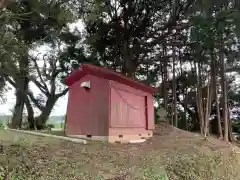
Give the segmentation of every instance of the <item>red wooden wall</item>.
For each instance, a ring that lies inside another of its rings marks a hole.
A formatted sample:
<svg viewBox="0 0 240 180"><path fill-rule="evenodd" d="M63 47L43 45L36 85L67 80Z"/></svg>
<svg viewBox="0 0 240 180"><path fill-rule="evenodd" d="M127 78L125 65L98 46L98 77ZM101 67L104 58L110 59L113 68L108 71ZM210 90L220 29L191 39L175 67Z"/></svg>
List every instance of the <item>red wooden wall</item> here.
<svg viewBox="0 0 240 180"><path fill-rule="evenodd" d="M81 135L104 136L108 136L109 104L109 84L108 80L94 76L90 75L86 75L79 81L78 81L71 86L69 92L67 111L67 115L66 126L65 130L67 135ZM80 84L85 81L91 81L91 87L88 91L84 88L80 87Z"/></svg>
<svg viewBox="0 0 240 180"><path fill-rule="evenodd" d="M140 91L128 86L112 81L110 81L110 94L111 92L110 99L111 103L110 108L110 126L109 133L110 135L127 134L138 134L145 133L149 130L155 129L154 116L154 111L152 94L147 93Z"/></svg>
<svg viewBox="0 0 240 180"><path fill-rule="evenodd" d="M111 82L111 120L110 127L113 128L119 128L123 127L128 128L146 128L146 117L145 113L146 109L145 98L146 94L138 91L132 88L115 82Z"/></svg>
<svg viewBox="0 0 240 180"><path fill-rule="evenodd" d="M146 131L154 129L154 111L152 94L146 93L123 84L113 81L91 75L87 75L72 85L69 90L66 125L65 130L67 135L82 135L103 136L125 134L136 134L146 133ZM91 88L88 90L80 86L80 84L85 81L90 81Z"/></svg>

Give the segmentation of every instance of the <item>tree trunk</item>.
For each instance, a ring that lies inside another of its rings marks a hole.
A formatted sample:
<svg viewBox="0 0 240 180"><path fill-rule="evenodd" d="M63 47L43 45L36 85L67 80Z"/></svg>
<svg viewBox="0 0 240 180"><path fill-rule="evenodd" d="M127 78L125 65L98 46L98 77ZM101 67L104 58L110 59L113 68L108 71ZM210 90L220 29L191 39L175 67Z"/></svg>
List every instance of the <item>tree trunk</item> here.
<svg viewBox="0 0 240 180"><path fill-rule="evenodd" d="M160 74L161 78L161 82L162 86L161 87L161 92L160 90L161 94L160 97L162 94L163 98L163 103L162 101L163 106L165 106L164 97L164 84L165 86L164 81L164 65L161 61L160 67L160 71L161 75ZM148 64L147 67L148 68L149 68ZM160 102L159 103L160 105Z"/></svg>
<svg viewBox="0 0 240 180"><path fill-rule="evenodd" d="M24 106L25 96L28 89L28 85L29 81L27 77L28 75L29 62L28 59L28 51L26 51L24 57L23 55L21 59L19 59L19 72L16 74L17 76L16 80L15 78L16 86L16 104L15 104L13 116L12 121L12 128L16 129L21 127L21 126L23 115Z"/></svg>
<svg viewBox="0 0 240 180"><path fill-rule="evenodd" d="M130 54L129 42L131 39L131 37L129 33L129 15L128 11L130 7L131 10L132 2L130 1L126 1L126 3L128 6L129 7L124 6L123 13L123 29L124 33L123 46L123 52L122 52L124 64L124 72L128 78L135 79L136 64L134 62L134 58L133 60Z"/></svg>
<svg viewBox="0 0 240 180"><path fill-rule="evenodd" d="M228 125L229 129L228 128L229 136L229 141L232 142L234 138L233 139L232 128L232 120L230 116L230 110L231 106L228 98L228 94L227 96L228 104L227 102L228 108L228 119L229 127ZM226 86L227 87L228 87L227 83Z"/></svg>
<svg viewBox="0 0 240 180"><path fill-rule="evenodd" d="M135 71L133 69L132 59L130 58L129 51L128 42L127 38L124 42L123 52L124 62L124 72L126 76L132 79L135 79Z"/></svg>
<svg viewBox="0 0 240 180"><path fill-rule="evenodd" d="M219 139L223 139L222 127L220 113L219 102L219 98L217 97L216 100L216 113L218 125L218 129ZM215 90L215 98L217 95L218 96L216 87Z"/></svg>
<svg viewBox="0 0 240 180"><path fill-rule="evenodd" d="M43 111L41 112L40 116L36 118L36 128L39 130L44 129L46 127L46 123L48 119L55 104L57 100L58 99L54 96L49 96L51 97L48 97L46 104Z"/></svg>
<svg viewBox="0 0 240 180"><path fill-rule="evenodd" d="M21 77L15 82L17 83L16 94L16 103L14 107L14 110L12 120L12 127L13 129L17 129L21 127L22 120L23 114L24 105L25 97L25 93L27 90L28 82L27 78L23 77L21 79Z"/></svg>
<svg viewBox="0 0 240 180"><path fill-rule="evenodd" d="M232 128L232 121L230 117L230 111L228 107L228 113L229 127L229 141L232 142L233 141Z"/></svg>
<svg viewBox="0 0 240 180"><path fill-rule="evenodd" d="M198 80L199 84L199 93L200 105L199 103L200 107L201 123L201 133L204 134L204 89L202 83L203 85L202 74L202 64L200 63L198 63L198 71L199 71L198 75L199 81Z"/></svg>
<svg viewBox="0 0 240 180"><path fill-rule="evenodd" d="M164 70L164 82L163 80L164 84L164 103L165 111L168 112L168 92L167 88L168 90L167 83L168 78L167 75L168 77L167 70L167 62L164 62L164 68L163 66Z"/></svg>
<svg viewBox="0 0 240 180"><path fill-rule="evenodd" d="M177 105L176 88L176 78L175 73L176 75L175 68L176 59L175 50L173 46L173 75L172 84L173 82L172 86L173 100L173 122L176 128L177 126L178 128L178 122L177 113L177 109L176 105Z"/></svg>
<svg viewBox="0 0 240 180"><path fill-rule="evenodd" d="M188 131L188 126L190 125L188 125L187 110L186 111L187 107L187 90L185 87L184 92L183 98L184 100L184 107L183 105L184 110L184 114L185 126L185 130Z"/></svg>
<svg viewBox="0 0 240 180"><path fill-rule="evenodd" d="M17 129L21 127L23 113L24 103L24 97L23 97L21 92L19 91L21 90L16 90L16 105L15 103L13 114L11 126L13 129Z"/></svg>
<svg viewBox="0 0 240 180"><path fill-rule="evenodd" d="M197 88L196 86L197 91L196 96L196 103L199 119L200 129L200 133L203 134L204 134L204 123L203 106L202 99L201 84L199 76L201 76L201 72L200 69L199 64L198 62L198 67L197 68L197 63L195 62L194 61L194 66L196 78L197 83L196 84Z"/></svg>
<svg viewBox="0 0 240 180"><path fill-rule="evenodd" d="M183 105L184 111L184 116L183 116L185 124L185 130L188 130L188 126L187 113L186 108L187 110L187 101L186 96L187 98L186 94L187 96L187 88L184 87L183 92L183 97L184 107ZM181 69L183 69L182 65L182 61L180 57L180 77L184 76L183 75L183 70ZM179 53L180 55L180 52Z"/></svg>
<svg viewBox="0 0 240 180"><path fill-rule="evenodd" d="M28 116L27 120L28 118L28 126L30 130L34 130L35 128L34 113L32 106L28 97L29 96L25 96L25 103L27 110Z"/></svg>
<svg viewBox="0 0 240 180"><path fill-rule="evenodd" d="M228 133L229 129L228 110L228 105L227 94L226 79L225 70L224 57L223 50L219 50L221 51L220 54L220 68L221 74L220 72L221 80L222 95L223 103L223 116L224 132L224 141L228 142L229 138Z"/></svg>
<svg viewBox="0 0 240 180"><path fill-rule="evenodd" d="M167 70L168 62L167 60L164 60L163 69L164 73L163 71L164 79L163 78L164 91L164 103L165 111L168 112L168 89L167 84L168 78L168 74ZM164 57L165 55L166 50L165 52L165 46L164 49Z"/></svg>
<svg viewBox="0 0 240 180"><path fill-rule="evenodd" d="M8 0L0 0L0 9L3 9L7 6Z"/></svg>
<svg viewBox="0 0 240 180"><path fill-rule="evenodd" d="M217 71L216 60L213 56L212 61L212 66L213 86L214 96L215 102L216 112L216 116L217 120L218 128L219 139L223 139L222 129L221 120L220 114L219 103L218 91L217 86Z"/></svg>
<svg viewBox="0 0 240 180"><path fill-rule="evenodd" d="M212 101L212 88L211 77L210 75L209 81L208 88L206 105L205 116L205 121L204 134L205 139L208 136L209 132L209 121L211 109Z"/></svg>

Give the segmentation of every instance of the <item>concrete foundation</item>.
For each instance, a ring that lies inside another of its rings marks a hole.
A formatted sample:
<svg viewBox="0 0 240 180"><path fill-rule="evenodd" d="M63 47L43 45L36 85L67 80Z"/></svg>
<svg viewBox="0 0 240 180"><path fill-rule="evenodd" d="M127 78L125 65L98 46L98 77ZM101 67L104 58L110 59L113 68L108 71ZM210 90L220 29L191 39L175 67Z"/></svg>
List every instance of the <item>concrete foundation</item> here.
<svg viewBox="0 0 240 180"><path fill-rule="evenodd" d="M111 136L99 136L83 135L67 135L68 137L84 139L91 140L106 142L111 143L130 143L131 139L132 140L147 139L153 136L153 132L152 131L148 131L148 133L140 134L128 134L130 135L125 134L121 135L122 134Z"/></svg>

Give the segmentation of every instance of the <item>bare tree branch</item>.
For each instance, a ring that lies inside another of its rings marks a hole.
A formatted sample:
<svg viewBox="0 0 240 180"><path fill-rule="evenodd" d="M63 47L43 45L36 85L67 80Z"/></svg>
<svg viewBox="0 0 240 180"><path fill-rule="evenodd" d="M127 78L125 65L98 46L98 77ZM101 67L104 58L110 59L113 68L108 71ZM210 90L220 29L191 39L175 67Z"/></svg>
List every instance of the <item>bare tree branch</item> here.
<svg viewBox="0 0 240 180"><path fill-rule="evenodd" d="M28 93L27 94L35 106L41 111L45 110L44 109L44 108L34 96L32 92L28 91Z"/></svg>
<svg viewBox="0 0 240 180"><path fill-rule="evenodd" d="M68 93L69 88L64 89L61 93L56 94L56 97L59 98L65 95L66 95L67 91Z"/></svg>
<svg viewBox="0 0 240 180"><path fill-rule="evenodd" d="M16 82L13 82L15 81L10 78L11 77L6 76L8 77L5 77L6 81L10 83L14 88L17 88Z"/></svg>
<svg viewBox="0 0 240 180"><path fill-rule="evenodd" d="M47 92L44 86L34 78L33 77L29 77L29 81L30 80L38 87L41 92L47 96L49 93L50 92Z"/></svg>
<svg viewBox="0 0 240 180"><path fill-rule="evenodd" d="M40 70L39 66L37 62L37 57L42 53L38 53L36 57L34 58L32 58L32 59L34 63L34 65L36 69L41 82L42 83L40 87L39 83L40 84L36 79L34 82L39 88L43 88L45 92L43 93L46 94L46 93L49 94L49 90L47 86L45 81L43 80L41 71Z"/></svg>
<svg viewBox="0 0 240 180"><path fill-rule="evenodd" d="M166 37L172 34L172 31L178 23L178 22L181 18L181 14L185 14L189 9L194 2L193 0L189 0L184 4L179 4L178 9L175 9L176 11L169 20L161 29L161 31L166 31L165 33L158 37L155 37L153 41L152 40L151 45L154 45L162 43ZM189 26L188 22L187 24L184 24L184 26L178 29L180 29L185 28Z"/></svg>
<svg viewBox="0 0 240 180"><path fill-rule="evenodd" d="M11 79L8 74L4 73L4 72L1 68L0 72L0 76L1 76L15 88L17 87L16 82L13 82L15 81Z"/></svg>

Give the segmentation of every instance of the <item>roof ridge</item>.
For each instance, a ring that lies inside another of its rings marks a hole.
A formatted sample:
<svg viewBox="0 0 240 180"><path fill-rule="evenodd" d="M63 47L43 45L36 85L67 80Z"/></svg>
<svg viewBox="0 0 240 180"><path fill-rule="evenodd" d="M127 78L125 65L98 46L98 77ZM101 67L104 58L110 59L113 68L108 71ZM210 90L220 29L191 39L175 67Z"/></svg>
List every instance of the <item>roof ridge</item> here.
<svg viewBox="0 0 240 180"><path fill-rule="evenodd" d="M132 79L121 74L120 73L108 68L102 67L97 66L92 64L82 64L79 68L71 73L65 78L64 83L69 86L70 86L77 81L87 74L89 74L118 82L132 87L143 91L151 93L155 93L157 90L157 89L150 86L148 86L138 81Z"/></svg>

